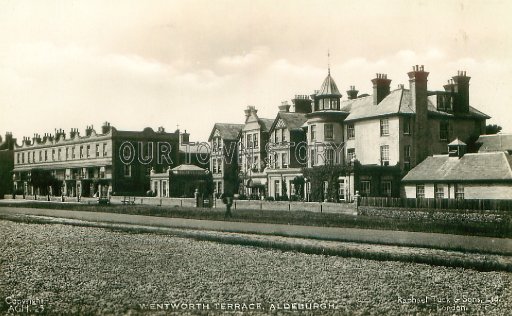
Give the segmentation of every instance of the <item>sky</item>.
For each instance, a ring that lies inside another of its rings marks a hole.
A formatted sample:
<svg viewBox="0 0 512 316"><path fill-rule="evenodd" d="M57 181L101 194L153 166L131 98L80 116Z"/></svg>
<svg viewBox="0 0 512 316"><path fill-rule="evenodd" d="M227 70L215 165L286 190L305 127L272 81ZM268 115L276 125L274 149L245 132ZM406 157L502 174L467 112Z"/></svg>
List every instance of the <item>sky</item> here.
<svg viewBox="0 0 512 316"><path fill-rule="evenodd" d="M255 105L261 118L275 118L280 104L298 94L310 94L321 86L330 63L331 73L345 99L348 88L353 85L362 93L372 93L371 79L378 73L386 73L394 90L400 84L409 85L407 73L415 65L424 65L429 74L428 90L443 90L443 85L461 69L470 77L470 104L492 117L488 123L501 125L506 132L512 132L512 23L509 16L512 11L512 1L435 1L418 0L358 1L287 0L271 1L246 0L130 1L62 0L20 1L0 0L0 136L11 131L20 143L23 136L32 137L34 133L44 134L62 128L69 134L70 128L78 128L83 135L86 126L93 125L97 131L106 120L119 130L141 130L145 127L188 130L192 141L206 141L215 122L244 123L244 108Z"/></svg>

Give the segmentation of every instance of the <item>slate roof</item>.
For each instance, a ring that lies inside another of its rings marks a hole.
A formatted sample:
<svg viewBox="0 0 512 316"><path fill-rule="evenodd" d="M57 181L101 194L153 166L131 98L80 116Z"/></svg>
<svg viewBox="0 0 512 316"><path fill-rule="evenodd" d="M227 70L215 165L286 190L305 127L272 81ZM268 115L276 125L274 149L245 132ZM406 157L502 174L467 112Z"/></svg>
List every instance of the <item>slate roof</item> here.
<svg viewBox="0 0 512 316"><path fill-rule="evenodd" d="M269 131L270 133L275 127L280 118L281 119L283 120L288 130L301 129L302 126L307 122L307 118L305 113L285 112L279 112L271 127Z"/></svg>
<svg viewBox="0 0 512 316"><path fill-rule="evenodd" d="M334 80L331 76L329 72L322 85L318 93L317 92L317 96L341 96L341 93L340 93Z"/></svg>
<svg viewBox="0 0 512 316"><path fill-rule="evenodd" d="M449 157L446 155L430 156L411 170L402 180L402 182L423 182L427 183L438 182L493 182L508 181L512 182L512 158L507 152L491 152L489 153L474 153L466 154L459 159L458 157Z"/></svg>
<svg viewBox="0 0 512 316"><path fill-rule="evenodd" d="M371 96L362 97L350 100L345 100L341 102L341 111L349 112L349 114L345 120L345 121L349 121L382 116L396 114L414 114L415 110L411 103L411 94L410 90L401 88L392 91L377 105L373 105L373 97ZM432 115L440 115L448 117L459 117L464 116L486 118L490 118L489 116L481 112L470 106L468 114L454 114L441 111L438 111L436 103L437 97L434 95L428 97L428 112Z"/></svg>
<svg viewBox="0 0 512 316"><path fill-rule="evenodd" d="M259 118L258 119L258 120L262 127L264 132L265 131L268 132L272 126L274 121L273 119Z"/></svg>
<svg viewBox="0 0 512 316"><path fill-rule="evenodd" d="M507 151L512 151L512 134L506 134L498 133L500 134L488 135L481 135L476 142L477 145L479 145L479 152Z"/></svg>
<svg viewBox="0 0 512 316"><path fill-rule="evenodd" d="M215 123L208 140L211 141L215 130L219 130L222 139L233 140L239 139L238 138L239 134L242 129L244 125L244 124L219 123Z"/></svg>

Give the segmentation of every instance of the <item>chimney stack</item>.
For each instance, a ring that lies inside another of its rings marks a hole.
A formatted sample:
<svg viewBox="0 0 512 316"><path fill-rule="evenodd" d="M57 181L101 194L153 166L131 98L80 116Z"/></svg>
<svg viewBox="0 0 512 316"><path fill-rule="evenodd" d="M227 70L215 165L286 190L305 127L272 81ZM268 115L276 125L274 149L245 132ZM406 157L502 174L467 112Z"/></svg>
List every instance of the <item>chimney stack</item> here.
<svg viewBox="0 0 512 316"><path fill-rule="evenodd" d="M426 146L430 141L428 134L428 103L427 80L429 73L424 71L424 65L420 66L416 65L411 72L408 72L410 86L411 100L411 104L415 112L415 119L413 137L415 137L415 146L413 156L415 160L414 164L417 164L424 160L429 154L428 146Z"/></svg>
<svg viewBox="0 0 512 316"><path fill-rule="evenodd" d="M285 113L289 112L289 110L291 105L287 102L289 101L282 101L280 106L278 106L279 110L279 112L287 112Z"/></svg>
<svg viewBox="0 0 512 316"><path fill-rule="evenodd" d="M61 139L65 139L66 134L65 133L63 129L55 129L55 136L57 141Z"/></svg>
<svg viewBox="0 0 512 316"><path fill-rule="evenodd" d="M254 105L249 105L244 111L246 118L247 119L250 115L255 114L257 114L257 110Z"/></svg>
<svg viewBox="0 0 512 316"><path fill-rule="evenodd" d="M71 128L70 133L70 137L72 140L75 136L79 136L79 132L77 128Z"/></svg>
<svg viewBox="0 0 512 316"><path fill-rule="evenodd" d="M458 71L456 76L453 76L453 92L455 92L454 109L454 113L469 113L469 82L471 78L466 75L466 71Z"/></svg>
<svg viewBox="0 0 512 316"><path fill-rule="evenodd" d="M311 108L312 102L311 98L307 95L295 95L294 99L292 99L292 100L294 107L294 112L297 113L311 113L312 109Z"/></svg>
<svg viewBox="0 0 512 316"><path fill-rule="evenodd" d="M355 86L350 86L350 89L346 91L347 93L348 99L351 100L356 99L359 91L355 89Z"/></svg>
<svg viewBox="0 0 512 316"><path fill-rule="evenodd" d="M380 103L390 92L390 86L391 80L387 78L387 74L381 74L377 73L376 78L372 79L373 87L373 104L376 105Z"/></svg>
<svg viewBox="0 0 512 316"><path fill-rule="evenodd" d="M89 126L87 126L85 132L86 136L91 136L92 134L93 129L93 125Z"/></svg>
<svg viewBox="0 0 512 316"><path fill-rule="evenodd" d="M102 134L106 134L110 132L111 131L111 127L110 123L106 121L106 123L105 121L102 127Z"/></svg>
<svg viewBox="0 0 512 316"><path fill-rule="evenodd" d="M180 134L180 144L184 144L189 143L190 140L189 139L190 133L187 133L187 132L185 129L184 132Z"/></svg>

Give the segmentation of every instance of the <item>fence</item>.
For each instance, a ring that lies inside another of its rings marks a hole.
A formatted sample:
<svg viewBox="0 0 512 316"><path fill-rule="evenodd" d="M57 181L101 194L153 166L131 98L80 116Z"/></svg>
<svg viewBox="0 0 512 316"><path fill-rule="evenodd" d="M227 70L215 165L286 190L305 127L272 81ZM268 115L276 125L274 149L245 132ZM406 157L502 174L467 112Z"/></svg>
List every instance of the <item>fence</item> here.
<svg viewBox="0 0 512 316"><path fill-rule="evenodd" d="M376 197L361 197L359 204L361 206L386 207L415 208L442 209L471 210L487 210L512 211L512 200L486 199L447 199L425 198L421 198L417 199L413 198L398 198Z"/></svg>
<svg viewBox="0 0 512 316"><path fill-rule="evenodd" d="M356 206L352 203L312 202L284 201L271 201L249 200L235 200L233 206L234 209L241 210L259 210L282 211L302 211L328 213L337 213L354 214L356 211ZM219 200L217 200L216 208L224 207L224 204Z"/></svg>

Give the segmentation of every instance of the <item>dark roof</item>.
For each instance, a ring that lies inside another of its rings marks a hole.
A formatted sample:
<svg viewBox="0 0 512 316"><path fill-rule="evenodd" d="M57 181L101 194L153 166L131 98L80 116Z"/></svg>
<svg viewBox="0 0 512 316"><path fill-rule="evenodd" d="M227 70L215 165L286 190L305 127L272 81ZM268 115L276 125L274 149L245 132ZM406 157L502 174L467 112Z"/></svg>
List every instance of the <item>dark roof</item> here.
<svg viewBox="0 0 512 316"><path fill-rule="evenodd" d="M377 105L373 104L373 97L369 96L348 100L341 101L341 111L350 112L345 121L348 121L381 116L397 114L414 114L415 110L411 103L411 95L410 90L400 88L392 91ZM449 117L464 117L462 116L481 118L490 118L489 116L471 107L469 109L469 113L465 114L456 113L456 114L439 111L437 109L436 103L437 97L434 95L428 97L428 112L432 115L439 115Z"/></svg>
<svg viewBox="0 0 512 316"><path fill-rule="evenodd" d="M488 135L481 135L476 142L479 147L479 152L507 151L512 151L512 134L506 134L498 133L500 134Z"/></svg>
<svg viewBox="0 0 512 316"><path fill-rule="evenodd" d="M273 119L259 118L258 117L258 121L262 127L263 131L264 131L268 132L272 126L274 121Z"/></svg>
<svg viewBox="0 0 512 316"><path fill-rule="evenodd" d="M447 155L431 156L426 159L410 171L402 180L404 182L461 182L512 181L512 158L507 152L494 152L490 153L474 153L466 154L459 159L458 157L448 157Z"/></svg>
<svg viewBox="0 0 512 316"><path fill-rule="evenodd" d="M215 123L215 124L211 132L208 141L209 139L210 142L213 137L215 130L219 130L222 139L233 140L239 139L238 138L239 134L242 129L244 125L244 124L219 123Z"/></svg>
<svg viewBox="0 0 512 316"><path fill-rule="evenodd" d="M306 115L305 113L285 112L279 112L271 127L269 131L270 132L274 129L279 119L283 120L288 130L299 129L301 128L304 123L306 123L307 119Z"/></svg>
<svg viewBox="0 0 512 316"><path fill-rule="evenodd" d="M340 93L334 80L331 76L329 72L322 85L318 93L317 92L317 96L324 96L328 95L333 96L333 95L337 96L341 96L341 93Z"/></svg>

